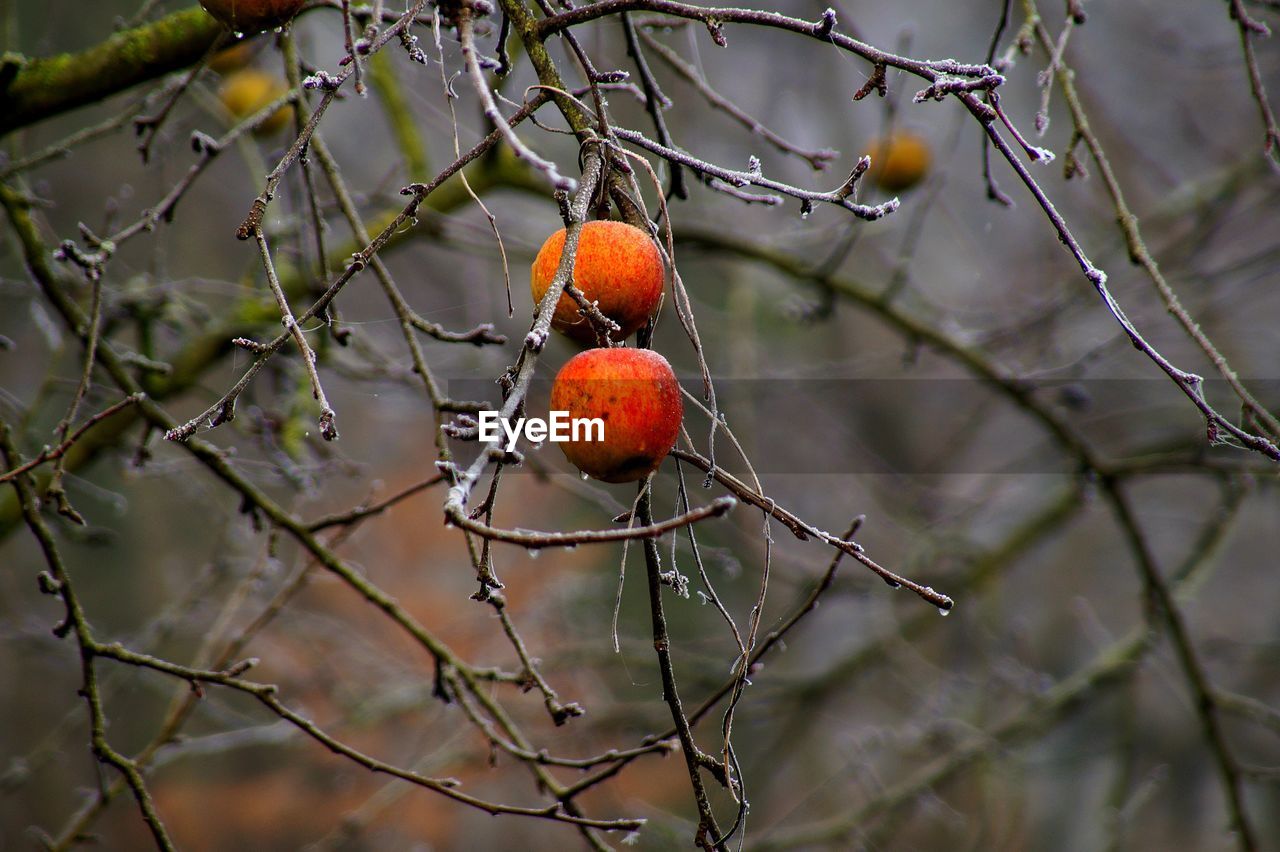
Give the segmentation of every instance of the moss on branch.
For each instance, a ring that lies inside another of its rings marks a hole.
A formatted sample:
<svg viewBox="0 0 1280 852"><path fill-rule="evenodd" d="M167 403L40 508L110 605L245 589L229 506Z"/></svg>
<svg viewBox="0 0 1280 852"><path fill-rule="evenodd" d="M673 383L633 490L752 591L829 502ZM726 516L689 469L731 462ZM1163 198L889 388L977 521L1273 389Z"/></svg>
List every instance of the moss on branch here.
<svg viewBox="0 0 1280 852"><path fill-rule="evenodd" d="M192 65L202 57L222 31L222 26L197 5L150 23L117 33L95 46L79 53L66 53L44 58L28 58L15 54L5 54L0 63L4 70L0 75L0 135L121 92L139 84Z"/></svg>

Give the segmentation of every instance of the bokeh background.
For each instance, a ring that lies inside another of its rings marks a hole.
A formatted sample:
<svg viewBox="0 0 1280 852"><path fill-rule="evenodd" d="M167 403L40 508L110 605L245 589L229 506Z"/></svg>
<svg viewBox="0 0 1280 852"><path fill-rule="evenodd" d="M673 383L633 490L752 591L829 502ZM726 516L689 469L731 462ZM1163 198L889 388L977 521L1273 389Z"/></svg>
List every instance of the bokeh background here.
<svg viewBox="0 0 1280 852"><path fill-rule="evenodd" d="M1122 486L1160 571L1177 583L1182 616L1210 680L1249 816L1264 849L1280 843L1280 581L1276 465L1237 446L1208 446L1203 419L1177 388L1129 344L1008 165L993 156L992 173L1015 207L986 199L978 124L954 101L911 103L922 82L891 71L888 99L850 100L871 71L862 59L774 29L729 26L721 49L697 26L650 30L726 97L797 146L840 152L822 173L733 122L651 54L674 141L699 157L739 170L758 155L767 175L811 189L835 189L889 121L929 140L934 166L894 216L865 224L834 208L749 205L692 181L688 200L670 202L677 257L727 419L772 498L820 528L837 533L865 514L857 539L877 561L957 600L949 618L848 561L820 603L758 670L738 709L733 733L751 804L745 848L998 849L1223 849L1235 847L1219 775L1183 671L1146 597L1131 545L1091 474L994 381L975 377L965 352L1026 387L1101 459L1125 469ZM1267 163L1235 25L1222 2L1090 3L1065 52L1084 106L1161 269L1192 315L1264 403L1280 407L1280 177ZM305 560L288 539L257 527L232 494L186 453L151 436L144 464L134 424L68 473L67 488L87 527L49 515L97 635L183 663L241 628ZM211 687L176 742L159 750L147 781L181 849L564 849L583 844L571 828L480 813L339 759L245 698ZM206 434L246 475L307 520L394 493L434 472L433 417L385 299L366 271L337 300L352 347L311 330L343 439L322 443L297 353L289 346L244 394L237 421ZM432 698L432 661L377 610L319 570L243 655L261 658L253 674L327 730L387 761L461 779L466 789L501 802L546 804L521 766L491 748L456 707ZM244 306L269 302L255 248L232 235L291 135L249 138L222 153L178 205L173 221L121 248L103 279L108 334L132 348L145 315L158 360L172 361L212 334L213 344L163 405L185 419L220 397L250 363L216 335L236 322L265 340L279 325ZM556 691L588 713L554 728L537 694L494 688L539 747L571 757L630 747L671 724L653 654L640 553L631 549L616 654L609 634L622 546L532 552L497 544L494 556L513 620ZM112 772L91 757L75 646L50 634L62 610L35 586L43 562L6 486L0 498L0 849L38 848L42 835L58 836ZM508 315L501 260L485 214L451 183L450 209L431 213L382 257L415 310L451 330L492 321L510 342L492 347L423 342L429 365L455 396L493 399L532 317L525 270L560 216L545 183L504 159L473 174L509 254L514 314ZM46 243L121 226L165 194L193 162L190 132L224 133L218 74L204 70L168 120L145 165L127 126L8 181L32 194ZM490 606L468 600L476 581L461 535L443 526L438 486L364 523L339 551L471 663L514 668L516 660ZM425 174L414 175L375 78L365 99L346 92L320 125L362 212L370 218L401 207L400 187L451 162L454 128L430 28L421 28L425 68L392 45L382 63L423 141ZM50 440L78 379L82 351L32 284L7 221L0 247L0 411L29 457ZM1213 368L1169 316L1144 270L1132 264L1096 166L1078 150L1088 179L1062 176L1073 124L1057 89L1042 144L1060 156L1032 170L1145 336L1178 366L1210 376ZM709 578L737 621L745 623L770 557L765 631L791 612L825 570L832 553L743 506L696 529ZM1003 3L910 0L839 5L841 29L915 57L984 61ZM549 444L504 479L495 525L550 530L601 528L631 504L633 489L581 481ZM644 756L581 800L591 814L648 818L638 849L690 847L696 819L682 758ZM157 18L184 2L8 0L0 9L6 48L34 56L86 49L138 14ZM678 676L686 702L695 704L726 678L737 651L713 607L667 594ZM128 755L144 747L186 685L100 661L111 743ZM129 108L143 89L47 120L0 140L11 160ZM280 264L309 264L304 188L293 174L267 217ZM1013 54L1002 104L1031 137L1045 53ZM333 70L343 54L339 13L319 7L293 26L305 62ZM143 849L150 840L132 802L121 796L89 829L102 849ZM579 36L600 69L632 69L616 20L583 27ZM697 360L668 305L653 341L696 393ZM487 131L473 89L455 79L457 132L465 149ZM578 157L573 139L524 124L521 136L571 174ZM654 135L641 102L622 90L609 97L615 123ZM1256 38L1259 68L1275 103L1280 87L1278 40ZM834 299L806 275L848 243ZM655 513L676 514L676 466L669 460L655 482ZM516 101L535 78L519 51L502 93ZM686 535L660 548L699 587ZM546 380L574 350L557 338L543 355L538 377ZM320 191L332 247L350 239L325 190ZM281 53L268 33L252 65L280 75ZM82 412L98 411L119 397L102 374ZM752 4L815 20L828 3ZM1015 2L996 55L1010 49L1026 16ZM718 750L718 713L696 729L705 750ZM694 446L706 451L707 418L687 410ZM1224 414L1239 408L1220 381L1205 391ZM445 74L461 69L456 40L443 32ZM1039 3L1051 33L1062 31L1062 4ZM582 80L559 42L551 52L574 86ZM706 500L701 473L685 467L693 501ZM1258 18L1280 27L1274 5L1245 3ZM718 456L734 472L747 471L721 437Z"/></svg>

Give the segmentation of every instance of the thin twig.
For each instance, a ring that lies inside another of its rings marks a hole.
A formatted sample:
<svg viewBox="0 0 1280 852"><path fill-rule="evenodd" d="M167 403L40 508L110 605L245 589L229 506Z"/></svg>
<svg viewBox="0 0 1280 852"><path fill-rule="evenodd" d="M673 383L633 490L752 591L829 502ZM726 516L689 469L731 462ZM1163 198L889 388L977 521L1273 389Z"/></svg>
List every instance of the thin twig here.
<svg viewBox="0 0 1280 852"><path fill-rule="evenodd" d="M855 179L853 175L837 190L826 192L810 191L764 177L759 168L759 161L752 157L747 171L728 169L700 159L684 151L667 147L647 138L638 132L623 128L613 128L619 139L639 146L673 163L685 166L696 172L714 177L736 188L751 185L775 191L801 200L801 214L807 216L814 203L827 203L846 209L859 218L869 221L875 221L897 210L900 204L897 198L875 205L862 205L852 200Z"/></svg>
<svg viewBox="0 0 1280 852"><path fill-rule="evenodd" d="M812 537L846 553L871 570L893 588L906 588L945 614L954 607L954 601L946 595L893 572L872 560L856 542L847 541L818 528L778 505L775 500L759 493L723 469L713 466L709 460L694 451L677 448L672 450L672 455L712 474L714 478L744 502L761 509L788 527L797 538L804 540Z"/></svg>
<svg viewBox="0 0 1280 852"><path fill-rule="evenodd" d="M716 765L714 760L700 751L695 743L689 722L684 712L677 687L671 653L671 647L662 600L662 584L659 553L656 542L647 538L643 545L648 585L654 647L660 670L664 699L669 707L681 745L699 814L699 824L695 839L696 846L706 850L728 850L711 807L700 772L707 764ZM640 525L645 526L653 524L650 498L651 490L649 480L641 485L641 494L636 514Z"/></svg>
<svg viewBox="0 0 1280 852"><path fill-rule="evenodd" d="M789 31L825 42L858 55L874 64L897 67L936 82L943 76L972 77L999 77L989 65L961 63L951 59L939 60L916 60L883 51L834 30L834 18L824 15L815 23L773 12L737 8L703 7L671 0L601 0L597 3L581 6L542 20L537 24L537 36L543 40L562 30L594 19L624 11L645 10L700 21L707 26L714 39L723 40L722 24L737 23L769 27Z"/></svg>
<svg viewBox="0 0 1280 852"><path fill-rule="evenodd" d="M378 502L366 505L361 505L344 512L324 516L313 521L308 526L309 531L316 532L335 526L349 526L371 516L379 514L396 505L409 497L413 496L443 481L443 474L438 473L407 487Z"/></svg>
<svg viewBox="0 0 1280 852"><path fill-rule="evenodd" d="M126 397L90 417L63 441L54 447L45 446L36 456L16 468L0 474L0 484L8 481L48 461L60 458L77 443L82 436L95 425L127 407L140 401L145 394L134 394Z"/></svg>
<svg viewBox="0 0 1280 852"><path fill-rule="evenodd" d="M1258 107L1264 130L1264 154L1273 168L1280 171L1280 126L1270 105L1253 46L1254 36L1269 37L1271 33L1268 26L1250 15L1240 0L1228 0L1231 18L1235 20L1239 29L1243 54L1252 95Z"/></svg>
<svg viewBox="0 0 1280 852"><path fill-rule="evenodd" d="M216 684L253 696L264 706L334 753L342 756L372 771L389 775L414 784L493 815L514 815L540 818L609 831L633 831L644 825L644 819L625 819L609 820L585 818L566 813L559 802L536 808L513 806L485 800L460 792L458 780L450 778L436 779L379 760L331 736L319 726L279 700L275 685L244 680L236 672L237 667L227 671L202 670L176 664L148 655L130 651L117 643L92 645L93 655L114 659L127 664L149 669L191 682Z"/></svg>
<svg viewBox="0 0 1280 852"><path fill-rule="evenodd" d="M522 530L509 530L492 527L465 514L448 513L449 523L487 539L520 546L530 550L561 547L572 548L582 544L604 543L660 537L666 533L707 519L722 516L736 506L737 499L723 495L704 506L694 508L667 520L622 529L584 530L569 532L545 532Z"/></svg>
<svg viewBox="0 0 1280 852"><path fill-rule="evenodd" d="M1280 420L1261 404L1243 384L1230 364L1184 307L1143 240L1137 218L1129 208L1118 179L1099 140L1092 130L1075 85L1074 70L1060 62L1056 77L1073 120L1076 133L1086 146L1101 176L1116 212L1116 220L1124 236L1131 259L1146 271L1167 309L1206 356L1244 404L1249 415L1273 438L1280 437ZM1197 383L1193 385L1166 369L1203 412L1210 424L1223 428L1246 445L1273 459L1280 459L1274 445L1260 436L1248 435L1207 407ZM1033 21L1035 36L1043 49L1050 50L1051 43L1048 31L1039 20L1035 0L1023 0L1029 19Z"/></svg>
<svg viewBox="0 0 1280 852"><path fill-rule="evenodd" d="M659 144L675 147L663 112L671 106L671 100L663 93L640 45L638 37L649 41L648 33L638 33L628 13L621 13L619 17L626 41L628 54L632 59L639 74L644 95L646 112L650 115ZM688 197L684 171L679 165L672 164L670 170L670 182L667 196L684 199Z"/></svg>
<svg viewBox="0 0 1280 852"><path fill-rule="evenodd" d="M277 278L266 238L260 227L255 229L254 237L258 245L268 284L280 310L283 324L299 348L311 384L313 396L318 402L321 410L318 423L323 438L328 441L336 440L339 436L335 423L336 415L326 396L316 368L316 356L306 339L294 316Z"/></svg>
<svg viewBox="0 0 1280 852"><path fill-rule="evenodd" d="M574 192L577 183L571 178L561 175L555 164L532 151L519 137L499 111L488 83L481 71L475 48L472 11L469 5L460 4L458 14L457 25L460 44L465 65L486 116L502 134L517 156L545 175L552 187L557 191Z"/></svg>
<svg viewBox="0 0 1280 852"><path fill-rule="evenodd" d="M304 86L322 88L324 93L307 123L273 170L269 173L263 190L253 202L245 219L236 231L236 236L243 241L249 239L260 225L280 182L292 164L296 162L306 148L322 117L335 98L343 83L354 73L355 66L352 62L336 77L323 72L304 80ZM414 22L427 0L415 0L411 7L393 24L383 31L369 48L370 53L380 50L391 39L396 38Z"/></svg>
<svg viewBox="0 0 1280 852"><path fill-rule="evenodd" d="M354 254L346 268L314 303L295 320L302 323L321 314L349 281L358 273L377 260L377 254L406 224L416 220L419 207L429 195L464 166L479 156L496 142L498 130L488 136L444 170L428 184L413 184L401 191L410 197L410 201L364 248ZM219 425L234 417L235 401L273 354L290 339L291 333L286 330L268 343L258 344L254 350L259 356L235 385L221 398L199 415L166 434L166 440L186 440L206 424L210 427ZM478 328L474 333L485 334ZM529 112L537 107L531 104Z"/></svg>
<svg viewBox="0 0 1280 852"><path fill-rule="evenodd" d="M127 108L100 122L78 130L55 142L27 156L8 162L0 171L0 182L48 162L70 156L78 146L110 134L127 124L132 118L131 109Z"/></svg>
<svg viewBox="0 0 1280 852"><path fill-rule="evenodd" d="M794 155L806 161L815 170L821 170L838 157L838 152L831 149L808 150L787 140L753 117L735 103L714 89L700 74L695 66L685 60L674 50L645 30L638 35L672 70L691 85L711 106L724 112L752 133L759 136L781 152ZM659 141L671 148L671 143L664 141L660 134Z"/></svg>
<svg viewBox="0 0 1280 852"><path fill-rule="evenodd" d="M988 137L1013 168L1049 219L1061 241L1080 266L1086 278L1097 292L1106 307L1133 344L1161 369L1202 413L1209 425L1210 444L1218 442L1223 431L1236 438L1242 445L1280 462L1280 447L1265 437L1247 432L1216 411L1204 397L1201 377L1177 368L1149 342L1129 319L1109 289L1105 272L1093 265L1053 203L995 128L993 122L983 120ZM970 94L960 99L980 121L990 108Z"/></svg>
<svg viewBox="0 0 1280 852"><path fill-rule="evenodd" d="M99 689L95 664L97 649L83 608L51 532L40 514L36 494L27 474L20 474L13 480L25 522L40 546L50 572L42 575L41 590L60 598L65 608L65 618L53 631L60 639L74 633L80 658L82 683L80 693L84 699L89 713L91 750L100 763L112 765L120 772L132 790L140 812L158 848L166 851L175 849L159 816L137 765L112 747L106 736L107 721ZM0 458L8 468L20 468L24 462L11 441L8 424L0 417Z"/></svg>
<svg viewBox="0 0 1280 852"><path fill-rule="evenodd" d="M55 429L55 433L61 441L66 442L70 428L91 385L102 320L102 268L99 262L86 263L69 247L64 245L62 254L55 254L55 257L68 257L82 265L91 286L91 296L89 312L89 325L85 335L85 355L80 378L66 413ZM45 493L55 499L58 513L83 526L87 521L71 506L62 483L64 473L63 456L59 455L55 461L52 477Z"/></svg>
<svg viewBox="0 0 1280 852"><path fill-rule="evenodd" d="M1149 597L1165 623L1202 727L1205 742L1218 769L1232 825L1242 851L1251 852L1260 848L1245 805L1240 767L1226 740L1219 717L1219 712L1208 677L1191 640L1180 608L1157 563L1146 536L1137 521L1127 498L1120 486L1114 479L1107 478L1102 481L1103 493L1110 504L1133 553Z"/></svg>
<svg viewBox="0 0 1280 852"><path fill-rule="evenodd" d="M354 82L354 89L357 95L365 95L365 86L363 80L363 74L362 49L365 45L353 38L353 30L354 26L351 0L342 0L342 9L344 44L353 72Z"/></svg>
<svg viewBox="0 0 1280 852"><path fill-rule="evenodd" d="M168 95L164 105L155 113L137 116L133 120L135 132L143 138L138 147L144 165L150 161L151 148L163 123L199 74L203 71L211 58L231 40L233 34L225 28L210 44L204 55L200 59L181 79Z"/></svg>

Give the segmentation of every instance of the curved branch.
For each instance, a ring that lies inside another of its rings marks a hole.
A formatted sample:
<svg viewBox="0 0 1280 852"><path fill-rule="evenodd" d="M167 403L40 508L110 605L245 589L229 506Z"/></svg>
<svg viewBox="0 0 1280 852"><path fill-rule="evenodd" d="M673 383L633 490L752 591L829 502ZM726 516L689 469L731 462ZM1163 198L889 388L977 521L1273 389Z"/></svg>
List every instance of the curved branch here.
<svg viewBox="0 0 1280 852"><path fill-rule="evenodd" d="M619 12L637 10L655 12L698 21L705 24L718 45L724 46L725 40L719 28L726 23L741 23L782 29L831 43L876 64L897 67L936 82L940 76L952 75L1004 80L991 66L984 64L964 64L951 59L937 60L917 60L886 52L846 35L834 31L835 14L824 15L815 23L774 12L737 8L703 7L674 0L602 0L541 20L536 27L537 36L543 40L569 27Z"/></svg>
<svg viewBox="0 0 1280 852"><path fill-rule="evenodd" d="M446 508L447 523L459 526L484 538L519 545L532 550L548 547L573 547L586 543L603 543L637 539L649 539L659 537L667 532L713 517L724 515L739 502L733 496L722 496L708 504L661 522L651 523L636 527L602 530L587 530L572 532L543 532L524 530L507 530L496 528L471 518L459 505L450 503Z"/></svg>

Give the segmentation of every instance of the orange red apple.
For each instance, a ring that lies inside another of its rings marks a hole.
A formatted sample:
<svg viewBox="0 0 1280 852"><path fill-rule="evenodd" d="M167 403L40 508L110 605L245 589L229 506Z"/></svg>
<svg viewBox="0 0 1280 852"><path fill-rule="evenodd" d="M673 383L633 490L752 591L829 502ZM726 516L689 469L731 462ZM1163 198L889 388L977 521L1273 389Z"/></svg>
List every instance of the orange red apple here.
<svg viewBox="0 0 1280 852"><path fill-rule="evenodd" d="M663 287L663 266L660 252L648 233L628 224L615 221L589 221L582 226L574 264L573 282L589 302L596 301L601 312L621 327L610 335L615 342L623 340L642 327L660 303ZM562 255L566 234L561 228L544 242L533 263L531 271L531 291L535 305L541 301L551 283ZM577 302L565 293L559 299L551 326L587 347L597 345L596 333L589 319L580 313Z"/></svg>
<svg viewBox="0 0 1280 852"><path fill-rule="evenodd" d="M200 0L200 4L215 18L234 32L247 35L282 26L290 21L300 9L305 0Z"/></svg>
<svg viewBox="0 0 1280 852"><path fill-rule="evenodd" d="M603 439L558 442L567 459L585 474L608 483L638 481L657 469L678 438L683 411L680 388L671 367L663 356L651 350L619 347L589 349L577 354L562 367L554 380L550 402L551 411L567 411L571 419L603 420Z"/></svg>
<svg viewBox="0 0 1280 852"><path fill-rule="evenodd" d="M879 189L893 193L902 192L915 186L925 177L931 164L931 152L927 142L920 135L908 130L900 129L887 138L874 140L868 151L871 158L871 165L867 176Z"/></svg>

